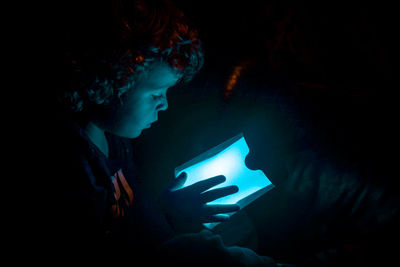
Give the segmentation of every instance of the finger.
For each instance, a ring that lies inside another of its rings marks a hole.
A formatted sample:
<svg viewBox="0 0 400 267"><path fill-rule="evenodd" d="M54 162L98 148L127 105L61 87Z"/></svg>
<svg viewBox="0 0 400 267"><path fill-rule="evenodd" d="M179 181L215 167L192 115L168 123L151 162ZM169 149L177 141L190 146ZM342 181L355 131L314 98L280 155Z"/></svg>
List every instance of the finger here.
<svg viewBox="0 0 400 267"><path fill-rule="evenodd" d="M199 233L201 237L207 243L204 245L211 246L223 246L223 244L222 237L219 235L212 232L208 230L204 230ZM205 219L204 223L213 222L220 222L224 221L229 220L229 218L225 219L226 218L214 218L210 217L210 218ZM226 216L221 216L224 217Z"/></svg>
<svg viewBox="0 0 400 267"><path fill-rule="evenodd" d="M203 223L212 223L221 222L225 222L229 220L230 220L230 216L226 214L218 214L214 215L206 216L203 221Z"/></svg>
<svg viewBox="0 0 400 267"><path fill-rule="evenodd" d="M239 189L237 186L228 186L226 187L219 188L211 190L210 190L201 194L201 201L204 203L210 202L223 197L236 193L240 190Z"/></svg>
<svg viewBox="0 0 400 267"><path fill-rule="evenodd" d="M215 234L211 231L207 229L204 229L202 230L198 233L202 236L206 237L214 235Z"/></svg>
<svg viewBox="0 0 400 267"><path fill-rule="evenodd" d="M178 176L178 177L174 179L168 187L170 191L174 191L179 189L183 186L187 179L187 173L183 172Z"/></svg>
<svg viewBox="0 0 400 267"><path fill-rule="evenodd" d="M205 191L213 187L226 181L226 180L225 176L221 175L197 182L187 187L187 189L193 191L193 193L200 193Z"/></svg>
<svg viewBox="0 0 400 267"><path fill-rule="evenodd" d="M233 212L240 210L240 209L239 205L235 204L220 204L216 205L205 205L204 208L204 214L207 216L218 214L228 213Z"/></svg>

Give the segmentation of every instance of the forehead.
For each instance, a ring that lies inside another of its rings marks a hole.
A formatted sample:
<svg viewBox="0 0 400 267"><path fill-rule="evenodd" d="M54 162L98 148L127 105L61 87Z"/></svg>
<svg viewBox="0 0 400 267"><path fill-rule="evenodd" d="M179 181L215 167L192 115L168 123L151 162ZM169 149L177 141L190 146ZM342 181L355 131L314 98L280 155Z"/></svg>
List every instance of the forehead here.
<svg viewBox="0 0 400 267"><path fill-rule="evenodd" d="M138 82L137 86L147 90L154 90L165 89L174 86L181 76L175 71L166 63L160 62L156 62L149 65L149 69L146 73Z"/></svg>

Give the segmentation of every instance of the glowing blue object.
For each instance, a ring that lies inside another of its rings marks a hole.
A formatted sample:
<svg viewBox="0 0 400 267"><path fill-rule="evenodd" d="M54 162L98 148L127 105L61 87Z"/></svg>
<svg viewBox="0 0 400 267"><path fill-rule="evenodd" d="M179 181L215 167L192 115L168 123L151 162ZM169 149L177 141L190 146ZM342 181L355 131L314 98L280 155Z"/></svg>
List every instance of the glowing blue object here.
<svg viewBox="0 0 400 267"><path fill-rule="evenodd" d="M245 159L249 152L249 148L242 133L209 150L188 162L180 166L175 169L175 176L177 177L183 172L187 172L187 179L182 188L200 181L219 175L223 175L227 178L225 182L211 188L209 190L227 186L234 185L238 186L239 190L238 192L218 199L208 203L206 205L219 204L238 204L241 209L249 204L274 187L270 180L266 176L262 170L249 170L245 164ZM220 223L206 223L205 226L211 229Z"/></svg>

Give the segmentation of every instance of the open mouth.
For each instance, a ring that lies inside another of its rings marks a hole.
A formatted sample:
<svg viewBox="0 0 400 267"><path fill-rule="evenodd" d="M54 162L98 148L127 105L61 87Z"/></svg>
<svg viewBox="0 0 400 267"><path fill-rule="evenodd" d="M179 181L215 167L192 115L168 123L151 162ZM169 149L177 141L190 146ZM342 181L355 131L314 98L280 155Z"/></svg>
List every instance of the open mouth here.
<svg viewBox="0 0 400 267"><path fill-rule="evenodd" d="M152 122L147 124L145 128L145 129L150 128L152 124L156 122L158 120L156 120Z"/></svg>
<svg viewBox="0 0 400 267"><path fill-rule="evenodd" d="M147 124L145 128L150 128L155 121L152 122Z"/></svg>

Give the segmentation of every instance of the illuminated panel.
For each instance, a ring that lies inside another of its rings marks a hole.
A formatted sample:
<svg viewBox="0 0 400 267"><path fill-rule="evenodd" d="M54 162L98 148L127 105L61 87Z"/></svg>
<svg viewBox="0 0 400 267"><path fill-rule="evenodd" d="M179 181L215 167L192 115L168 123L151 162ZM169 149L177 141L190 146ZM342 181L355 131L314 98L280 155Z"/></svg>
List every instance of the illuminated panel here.
<svg viewBox="0 0 400 267"><path fill-rule="evenodd" d="M205 179L219 175L223 175L227 178L225 182L210 189L214 189L227 186L234 185L238 186L239 190L238 192L213 201L208 203L209 205L216 204L237 204L243 208L274 187L271 182L261 170L249 170L245 164L245 159L249 152L249 149L245 139L241 133L239 135L202 154L189 162L180 166L175 169L175 176L177 177L183 172L187 172L187 179L185 183L182 187L185 187ZM211 228L215 227L218 223L205 224L206 227Z"/></svg>

